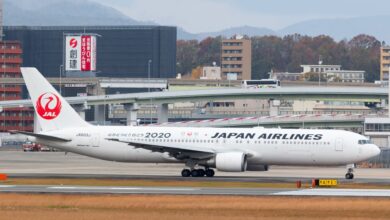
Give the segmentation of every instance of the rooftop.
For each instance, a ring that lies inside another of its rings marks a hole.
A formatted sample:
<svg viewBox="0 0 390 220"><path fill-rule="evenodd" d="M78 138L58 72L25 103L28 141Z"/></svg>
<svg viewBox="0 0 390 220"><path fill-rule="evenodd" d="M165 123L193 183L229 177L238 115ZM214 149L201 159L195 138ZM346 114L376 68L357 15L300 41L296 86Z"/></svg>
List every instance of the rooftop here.
<svg viewBox="0 0 390 220"><path fill-rule="evenodd" d="M321 65L315 64L313 65L307 64L303 65L299 65L302 67L339 67L340 69L341 65Z"/></svg>

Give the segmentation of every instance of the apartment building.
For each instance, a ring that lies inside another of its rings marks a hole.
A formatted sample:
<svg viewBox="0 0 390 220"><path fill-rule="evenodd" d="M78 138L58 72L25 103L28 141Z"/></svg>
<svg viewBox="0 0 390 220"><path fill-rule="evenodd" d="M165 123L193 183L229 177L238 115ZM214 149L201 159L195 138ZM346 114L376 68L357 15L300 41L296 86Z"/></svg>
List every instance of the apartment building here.
<svg viewBox="0 0 390 220"><path fill-rule="evenodd" d="M221 53L221 65L222 79L235 80L251 80L251 62L252 58L251 45L251 40L242 36L237 35L229 39L222 40Z"/></svg>
<svg viewBox="0 0 390 220"><path fill-rule="evenodd" d="M17 41L2 41L0 44L0 66L1 64L0 73L0 101L14 100L21 99L22 91L22 87L17 85L9 85L1 84L1 78L17 78L21 77L20 67L22 63L22 51L20 43ZM14 108L0 109L0 132L7 132L11 130L33 131L34 113L30 108L21 107L19 108Z"/></svg>
<svg viewBox="0 0 390 220"><path fill-rule="evenodd" d="M389 76L390 58L390 46L382 46L380 50L380 80L382 81L389 80Z"/></svg>

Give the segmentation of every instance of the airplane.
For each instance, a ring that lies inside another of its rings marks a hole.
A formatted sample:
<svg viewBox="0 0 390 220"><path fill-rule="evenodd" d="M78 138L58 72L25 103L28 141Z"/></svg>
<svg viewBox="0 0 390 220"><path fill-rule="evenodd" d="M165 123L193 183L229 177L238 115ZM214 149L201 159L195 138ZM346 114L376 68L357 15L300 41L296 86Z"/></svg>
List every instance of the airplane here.
<svg viewBox="0 0 390 220"><path fill-rule="evenodd" d="M110 161L146 163L183 163L185 167L180 174L184 177L198 177L202 176L213 177L215 173L214 168L220 171L231 172L258 171L267 171L270 165L315 166L330 166L347 165L347 172L344 177L350 180L354 178L352 165L379 155L380 149L364 136L349 131L339 130L283 129L277 128L270 129L259 127L248 128L176 127L128 126L94 126L83 120L69 104L42 75L35 67L24 67L21 71L34 107L41 130L36 132L10 131L14 133L24 134L37 143L65 151Z"/></svg>

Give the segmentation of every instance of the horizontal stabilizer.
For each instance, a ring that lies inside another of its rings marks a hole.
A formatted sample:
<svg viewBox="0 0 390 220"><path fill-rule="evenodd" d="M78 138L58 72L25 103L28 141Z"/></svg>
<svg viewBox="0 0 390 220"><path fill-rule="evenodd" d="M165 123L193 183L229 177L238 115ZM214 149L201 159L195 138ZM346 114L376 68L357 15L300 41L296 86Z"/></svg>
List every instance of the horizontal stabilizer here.
<svg viewBox="0 0 390 220"><path fill-rule="evenodd" d="M37 138L44 139L50 141L54 141L67 142L71 141L71 139L67 139L54 136L42 134L39 134L30 132L18 131L14 130L9 132L12 134L21 134L29 136L32 136Z"/></svg>

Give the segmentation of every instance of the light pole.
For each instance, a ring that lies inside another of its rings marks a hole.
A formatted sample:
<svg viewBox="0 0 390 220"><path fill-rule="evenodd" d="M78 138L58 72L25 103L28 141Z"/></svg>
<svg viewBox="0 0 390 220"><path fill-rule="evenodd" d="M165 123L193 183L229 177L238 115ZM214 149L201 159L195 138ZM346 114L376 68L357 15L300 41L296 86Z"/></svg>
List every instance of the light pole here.
<svg viewBox="0 0 390 220"><path fill-rule="evenodd" d="M317 77L319 77L318 81L318 85L320 86L321 74L322 65L323 61L322 62L322 57L323 56L319 55L319 63L318 61L319 67L319 76Z"/></svg>
<svg viewBox="0 0 390 220"><path fill-rule="evenodd" d="M3 47L3 69L2 67L3 71L2 77L5 78L6 66L6 56L7 58L6 50L7 48L6 41L3 41L4 43L2 47ZM6 132L6 111L3 109L2 108L3 114L3 132ZM3 96L2 100L5 101L6 101L6 87L4 83L3 86ZM6 35L2 34L2 38L3 37Z"/></svg>
<svg viewBox="0 0 390 220"><path fill-rule="evenodd" d="M390 119L390 72L388 75L388 107L387 105L388 109L388 116Z"/></svg>
<svg viewBox="0 0 390 220"><path fill-rule="evenodd" d="M152 61L150 58L148 61L148 85L149 83L148 88L148 93L150 93L150 81L151 67ZM150 97L150 125L152 122L152 100Z"/></svg>
<svg viewBox="0 0 390 220"><path fill-rule="evenodd" d="M60 65L59 68L59 92L61 96L62 94L62 73L63 65Z"/></svg>
<svg viewBox="0 0 390 220"><path fill-rule="evenodd" d="M151 65L152 61L150 58L148 61L148 83L150 84L150 79L151 69ZM148 87L148 92L150 92L150 85Z"/></svg>
<svg viewBox="0 0 390 220"><path fill-rule="evenodd" d="M228 86L230 89L230 82L231 78L230 80L231 74L231 72L230 67L231 69L231 63L232 59L230 55L229 56L228 73L227 76L228 82Z"/></svg>
<svg viewBox="0 0 390 220"><path fill-rule="evenodd" d="M24 125L23 112L23 108L24 106L23 105L19 105L20 112L21 122L19 125L20 125L22 131L24 131L25 130Z"/></svg>

